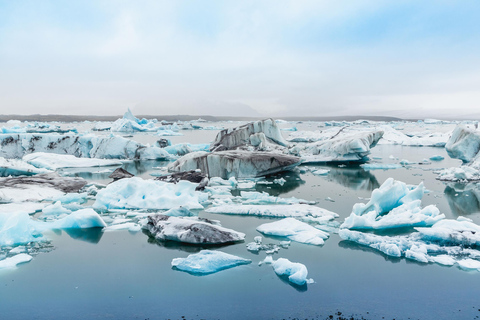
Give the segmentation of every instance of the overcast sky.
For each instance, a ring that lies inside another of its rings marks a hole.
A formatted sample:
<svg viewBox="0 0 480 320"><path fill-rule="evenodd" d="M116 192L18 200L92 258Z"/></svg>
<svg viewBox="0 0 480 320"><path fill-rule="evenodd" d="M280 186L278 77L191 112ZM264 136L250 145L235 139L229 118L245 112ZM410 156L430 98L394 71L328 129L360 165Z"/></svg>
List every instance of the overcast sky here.
<svg viewBox="0 0 480 320"><path fill-rule="evenodd" d="M385 0L245 1L100 1L0 0L0 112L6 114L73 114L120 115L129 107L136 114L165 115L169 114L274 116L385 115L404 117L480 117L480 1L389 1Z"/></svg>

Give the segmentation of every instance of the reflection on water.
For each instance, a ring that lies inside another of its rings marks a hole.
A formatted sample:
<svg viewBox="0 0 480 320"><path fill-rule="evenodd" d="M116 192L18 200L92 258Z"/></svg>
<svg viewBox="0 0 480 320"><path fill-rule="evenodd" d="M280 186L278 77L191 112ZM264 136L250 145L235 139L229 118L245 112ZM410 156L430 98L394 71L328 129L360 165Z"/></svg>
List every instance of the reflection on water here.
<svg viewBox="0 0 480 320"><path fill-rule="evenodd" d="M478 188L474 188L466 190L461 190L455 189L458 187L463 188L466 186L456 186L455 187L447 186L444 191L445 196L451 209L452 213L458 217L459 216L469 215L475 213L480 212L480 191Z"/></svg>
<svg viewBox="0 0 480 320"><path fill-rule="evenodd" d="M305 283L304 285L300 285L293 283L288 280L288 276L284 275L281 276L277 275L278 278L284 283L289 285L293 288L299 292L306 292L308 289L308 285Z"/></svg>
<svg viewBox="0 0 480 320"><path fill-rule="evenodd" d="M290 192L296 189L306 182L302 178L301 180L300 174L296 171L291 171L277 174L266 177L266 181L272 182L276 179L282 178L287 181L282 185L277 183L265 184L258 184L257 182L255 189L259 192L266 192L273 196L278 196L282 194Z"/></svg>
<svg viewBox="0 0 480 320"><path fill-rule="evenodd" d="M63 229L64 232L69 235L72 239L79 240L90 243L95 244L99 243L103 235L103 228L99 227L95 227L97 228L78 229L80 228ZM57 233L61 233L61 231L53 230Z"/></svg>
<svg viewBox="0 0 480 320"><path fill-rule="evenodd" d="M355 165L341 168L335 166L327 167L330 171L326 177L331 180L341 185L349 188L355 190L360 190L371 191L379 187L379 183L374 175L370 171L366 171L361 167Z"/></svg>
<svg viewBox="0 0 480 320"><path fill-rule="evenodd" d="M127 162L123 165L123 169L124 169L133 174L137 176L141 175L150 171L154 171L153 167L163 167L167 166L170 162L169 161L149 160L143 160L141 161L135 161Z"/></svg>
<svg viewBox="0 0 480 320"><path fill-rule="evenodd" d="M352 250L367 252L373 253L382 257L387 261L394 263L398 263L403 259L386 255L382 252L367 246L361 245L357 243L352 241L343 240L338 243L339 247Z"/></svg>
<svg viewBox="0 0 480 320"><path fill-rule="evenodd" d="M197 253L205 249L217 249L229 246L236 243L216 244L204 244L198 245L194 244L182 243L175 241L170 241L168 240L164 241L156 239L148 230L141 230L147 237L147 243L157 245L163 248L175 250L182 251L189 253Z"/></svg>

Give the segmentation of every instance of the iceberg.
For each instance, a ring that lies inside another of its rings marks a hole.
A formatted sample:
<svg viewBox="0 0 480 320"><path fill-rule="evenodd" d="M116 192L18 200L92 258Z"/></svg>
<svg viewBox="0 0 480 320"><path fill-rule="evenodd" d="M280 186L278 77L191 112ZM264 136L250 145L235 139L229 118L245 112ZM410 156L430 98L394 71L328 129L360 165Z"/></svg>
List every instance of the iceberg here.
<svg viewBox="0 0 480 320"><path fill-rule="evenodd" d="M147 132L156 131L157 129L154 122L144 119L140 120L133 115L129 108L121 119L117 119L111 126L110 131L117 132Z"/></svg>
<svg viewBox="0 0 480 320"><path fill-rule="evenodd" d="M21 158L26 154L37 152L42 152L60 154L67 154L82 158L119 159L153 159L170 159L171 155L161 148L147 146L125 138L111 134L106 136L99 136L92 134L35 134L27 133L25 134L0 134L0 156L7 158Z"/></svg>
<svg viewBox="0 0 480 320"><path fill-rule="evenodd" d="M360 132L348 135L335 136L330 139L305 145L303 150L300 150L299 153L304 163L329 162L346 162L355 161L353 162L365 161L368 154L370 154L370 149L374 147L383 135L383 131L373 131L371 132Z"/></svg>
<svg viewBox="0 0 480 320"><path fill-rule="evenodd" d="M279 128L273 119L268 119L249 123L235 128L225 129L219 132L210 147L210 151L215 151L234 150L240 148L246 148L250 147L256 150L264 151L277 148L278 147L284 147L288 146L288 142L283 137Z"/></svg>
<svg viewBox="0 0 480 320"><path fill-rule="evenodd" d="M287 217L310 218L316 218L316 221L330 221L339 216L338 214L319 207L305 204L293 204L291 205L223 205L206 209L206 212L211 213L231 214L238 215L245 215L267 217L283 218Z"/></svg>
<svg viewBox="0 0 480 320"><path fill-rule="evenodd" d="M172 260L172 267L175 269L198 275L205 275L214 273L226 269L241 265L250 264L251 260L218 251L207 250L203 250L195 254L191 254L186 258L176 258Z"/></svg>
<svg viewBox="0 0 480 320"><path fill-rule="evenodd" d="M38 174L51 172L50 171L42 168L38 168L24 161L16 159L7 159L0 157L0 177L16 176L20 176L22 175L26 176L30 176Z"/></svg>
<svg viewBox="0 0 480 320"><path fill-rule="evenodd" d="M38 168L44 168L50 170L56 170L60 168L67 168L90 167L111 166L115 166L122 165L122 162L115 160L99 159L83 158L79 158L72 155L62 154L56 154L40 152L28 154L23 157L24 161Z"/></svg>
<svg viewBox="0 0 480 320"><path fill-rule="evenodd" d="M7 258L3 260L0 260L0 269L11 268L15 268L17 265L31 261L33 257L25 253L21 253L11 257Z"/></svg>
<svg viewBox="0 0 480 320"><path fill-rule="evenodd" d="M311 279L307 279L308 273L306 266L300 263L296 263L292 262L287 259L283 258L278 258L272 265L275 272L278 276L283 276L287 277L290 282L297 285L302 286L308 283L312 283L314 281Z"/></svg>
<svg viewBox="0 0 480 320"><path fill-rule="evenodd" d="M422 239L426 241L438 242L452 245L471 246L480 246L480 226L468 220L463 221L446 219L435 223L431 228L423 228L421 227L415 228L421 235Z"/></svg>
<svg viewBox="0 0 480 320"><path fill-rule="evenodd" d="M421 209L421 202L425 189L422 182L414 189L410 190L405 183L389 178L379 188L374 190L370 200L367 204L359 203L355 204L350 215L339 228L358 229L381 229L405 227L415 227L430 226L434 224L445 217L433 204Z"/></svg>
<svg viewBox="0 0 480 320"><path fill-rule="evenodd" d="M220 226L207 219L203 219L196 217L179 217L169 216L162 214L148 215L148 223L143 227L147 230L157 239L163 241L167 240L195 244L220 244L238 242L244 240L245 234L229 229Z"/></svg>
<svg viewBox="0 0 480 320"><path fill-rule="evenodd" d="M191 209L204 209L200 202L207 199L208 195L195 191L197 185L187 181L180 181L176 184L152 180L146 180L136 177L119 179L113 182L103 189L98 192L96 198L93 208L101 211L106 211L112 209L153 209L151 210L169 209L181 206Z"/></svg>
<svg viewBox="0 0 480 320"><path fill-rule="evenodd" d="M251 152L239 150L233 151L221 151L209 153L207 152L194 152L186 155L177 160L169 166L169 171L176 172L190 171L200 169L202 173L206 174L210 177L219 177L223 179L228 179L232 177L241 178L257 177L290 170L300 164L300 158L294 156L265 152Z"/></svg>
<svg viewBox="0 0 480 320"><path fill-rule="evenodd" d="M317 229L313 227L306 223L297 220L293 218L286 218L275 222L262 224L256 230L266 235L285 237L293 241L306 244L317 245L324 245L324 240L329 237L328 233Z"/></svg>
<svg viewBox="0 0 480 320"><path fill-rule="evenodd" d="M407 135L387 125L385 125L380 127L384 132L383 138L379 142L379 144L388 144L420 147L424 146L433 147L444 147L449 139L451 132L444 133L436 132L426 132L418 133L414 135Z"/></svg>

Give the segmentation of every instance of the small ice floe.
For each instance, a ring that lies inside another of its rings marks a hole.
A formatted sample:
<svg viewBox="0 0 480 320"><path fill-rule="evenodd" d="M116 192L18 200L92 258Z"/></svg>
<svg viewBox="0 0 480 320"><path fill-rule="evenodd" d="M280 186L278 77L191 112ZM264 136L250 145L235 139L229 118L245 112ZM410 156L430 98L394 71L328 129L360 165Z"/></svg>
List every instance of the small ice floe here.
<svg viewBox="0 0 480 320"><path fill-rule="evenodd" d="M253 204L257 205L268 204L274 204L278 205L287 204L314 204L315 202L297 198L293 197L287 198L272 196L265 192L247 191L241 191L240 196L237 200L241 201L242 204L246 205Z"/></svg>
<svg viewBox="0 0 480 320"><path fill-rule="evenodd" d="M147 230L158 240L168 240L186 243L197 244L216 244L229 243L243 241L245 238L245 234L238 232L234 230L222 227L216 222L207 219L203 219L196 217L173 217L160 214L148 215L148 223L143 227Z"/></svg>
<svg viewBox="0 0 480 320"><path fill-rule="evenodd" d="M271 243L267 244L262 244L262 238L261 236L257 236L254 238L254 242L251 242L246 245L247 249L247 250L252 252L257 253L260 251L266 251L267 254L271 254L278 253L281 248L287 249L292 241L281 241L278 245L276 244Z"/></svg>
<svg viewBox="0 0 480 320"><path fill-rule="evenodd" d="M225 253L220 251L207 250L203 250L195 254L191 254L186 258L176 258L172 260L172 267L175 269L197 275L205 275L214 273L226 269L251 263L251 260Z"/></svg>
<svg viewBox="0 0 480 320"><path fill-rule="evenodd" d="M280 185L281 186L283 186L285 184L286 180L284 178L280 178L278 179L274 179L273 182Z"/></svg>
<svg viewBox="0 0 480 320"><path fill-rule="evenodd" d="M323 221L325 222L330 221L339 216L338 214L319 207L303 204L293 204L291 205L224 205L208 208L205 212L214 213L258 216L283 218L287 217L308 218L314 218L313 220L319 222Z"/></svg>
<svg viewBox="0 0 480 320"><path fill-rule="evenodd" d="M306 223L297 220L293 218L286 218L281 220L270 223L263 224L257 227L257 231L258 231L266 235L284 237L290 240L301 243L315 245L323 245L325 240L330 236L325 232L313 227Z"/></svg>
<svg viewBox="0 0 480 320"><path fill-rule="evenodd" d="M32 260L32 256L29 255L24 253L22 253L0 260L0 269L11 268L15 268L17 265L28 262Z"/></svg>
<svg viewBox="0 0 480 320"><path fill-rule="evenodd" d="M313 174L318 176L322 176L329 175L327 174L331 171L327 169L319 169L311 171L312 173Z"/></svg>
<svg viewBox="0 0 480 320"><path fill-rule="evenodd" d="M425 189L423 185L423 182L413 189L408 188L405 183L389 178L377 189L373 191L369 202L365 204L361 203L355 204L350 215L339 228L358 229L381 229L405 227L417 227L431 226L446 216L441 214L436 206L430 205L422 209L421 202Z"/></svg>
<svg viewBox="0 0 480 320"><path fill-rule="evenodd" d="M435 156L431 156L429 159L432 161L438 161L436 162L444 160L444 157L440 155L433 155Z"/></svg>
<svg viewBox="0 0 480 320"><path fill-rule="evenodd" d="M0 177L16 176L20 176L22 175L26 176L30 176L38 174L51 172L49 170L35 167L27 162L21 160L15 159L6 159L0 156Z"/></svg>
<svg viewBox="0 0 480 320"><path fill-rule="evenodd" d="M384 170L397 169L402 168L402 165L398 164L393 164L375 163L366 163L368 164L364 164L360 165L363 169L367 171L372 170Z"/></svg>
<svg viewBox="0 0 480 320"><path fill-rule="evenodd" d="M68 168L91 167L113 166L117 166L122 165L122 162L115 160L100 159L84 158L79 158L72 155L64 154L57 154L41 152L37 152L23 156L23 160L28 163L38 168L43 168L51 170L56 170L60 168Z"/></svg>
<svg viewBox="0 0 480 320"><path fill-rule="evenodd" d="M195 191L197 184L182 180L175 184L161 181L150 180L146 180L136 177L118 180L112 183L97 193L96 200L93 206L95 209L105 211L111 209L153 209L157 210L164 209L169 209L181 206L191 209L204 209L200 202L206 200L207 194Z"/></svg>
<svg viewBox="0 0 480 320"><path fill-rule="evenodd" d="M306 266L300 263L296 263L292 262L287 259L283 258L278 258L272 265L274 270L277 275L282 277L283 276L287 277L290 282L297 285L302 286L308 283L314 283L313 279L307 279L308 273Z"/></svg>

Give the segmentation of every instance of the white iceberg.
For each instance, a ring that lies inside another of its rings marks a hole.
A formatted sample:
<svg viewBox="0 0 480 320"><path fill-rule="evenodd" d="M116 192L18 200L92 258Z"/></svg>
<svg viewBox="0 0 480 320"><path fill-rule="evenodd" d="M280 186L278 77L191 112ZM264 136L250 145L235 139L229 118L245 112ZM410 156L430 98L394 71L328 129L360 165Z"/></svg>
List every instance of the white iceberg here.
<svg viewBox="0 0 480 320"><path fill-rule="evenodd" d="M153 209L157 210L164 209L169 209L181 206L191 209L203 209L203 206L199 203L205 200L209 196L195 190L197 184L182 180L175 184L161 181L151 180L145 180L137 177L121 179L110 184L105 188L98 192L96 198L93 208L104 211L111 209Z"/></svg>
<svg viewBox="0 0 480 320"><path fill-rule="evenodd" d="M317 245L324 245L324 240L329 237L328 233L315 228L306 223L297 220L293 218L286 218L281 220L270 223L266 223L261 225L257 227L257 231L258 231L266 235L285 237L293 241L306 244Z"/></svg>
<svg viewBox="0 0 480 320"><path fill-rule="evenodd" d="M29 176L37 174L46 173L50 172L49 170L38 168L24 161L16 159L6 159L0 156L0 177L17 176L24 175Z"/></svg>
<svg viewBox="0 0 480 320"><path fill-rule="evenodd" d="M23 157L24 161L38 168L43 168L51 170L56 170L60 168L94 167L107 166L115 166L122 165L122 162L115 160L99 159L83 158L79 158L72 155L62 154L56 154L40 152L28 154Z"/></svg>
<svg viewBox="0 0 480 320"><path fill-rule="evenodd" d="M405 183L389 178L380 187L372 192L371 198L367 204L359 203L355 204L350 215L339 228L358 229L381 229L405 227L414 227L431 226L446 216L441 214L436 206L431 205L421 209L421 199L425 191L425 189L422 182L414 189L410 190Z"/></svg>
<svg viewBox="0 0 480 320"><path fill-rule="evenodd" d="M124 114L123 118L117 119L111 126L110 130L114 132L147 132L156 131L157 129L153 121L149 121L145 119L140 120L133 115L129 108L125 114Z"/></svg>
<svg viewBox="0 0 480 320"><path fill-rule="evenodd" d="M278 258L272 265L274 270L277 275L282 276L286 276L290 282L300 286L304 285L307 283L311 283L314 281L311 279L307 279L308 273L306 266L300 263L296 263L292 262L287 259L283 258Z"/></svg>
<svg viewBox="0 0 480 320"><path fill-rule="evenodd" d="M348 135L335 136L331 139L305 145L303 150L300 150L299 153L304 163L327 162L339 162L360 161L364 161L369 153L370 155L370 149L374 147L381 138L383 134L383 131L374 131L370 132L359 132Z"/></svg>
<svg viewBox="0 0 480 320"><path fill-rule="evenodd" d="M213 213L256 216L282 218L288 217L309 218L318 222L323 221L328 222L339 216L338 214L319 207L305 204L293 204L291 205L223 205L206 209L206 212Z"/></svg>
<svg viewBox="0 0 480 320"><path fill-rule="evenodd" d="M14 268L19 264L25 263L31 261L33 257L25 253L21 253L11 257L7 258L3 260L0 260L0 269L10 268Z"/></svg>
<svg viewBox="0 0 480 320"><path fill-rule="evenodd" d="M197 253L189 255L187 258L176 258L172 260L172 267L179 270L194 274L203 275L214 273L226 269L251 263L251 260L218 251L207 250L203 250Z"/></svg>

